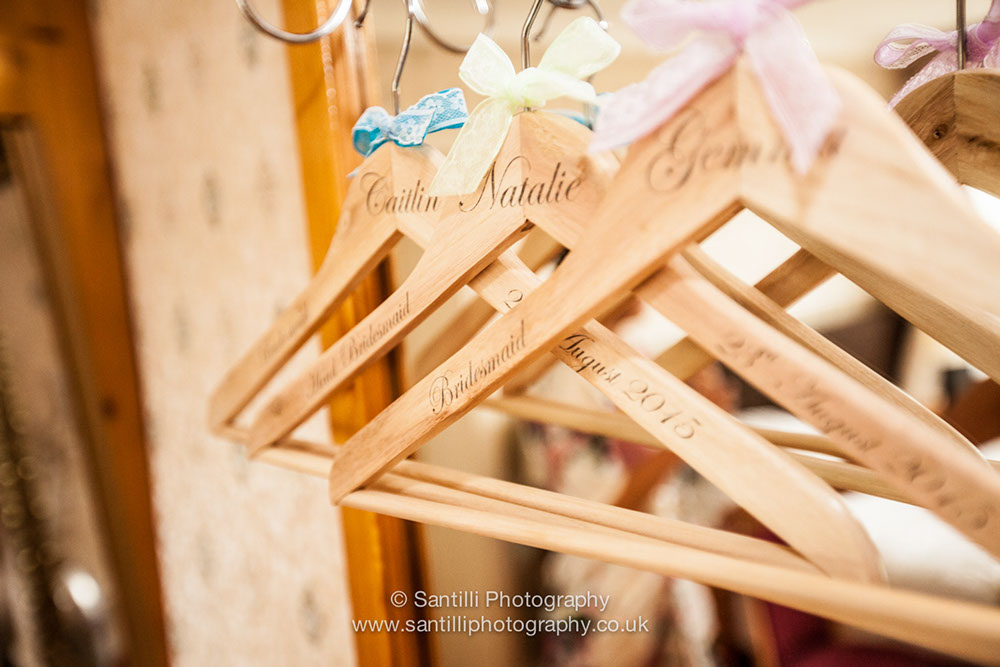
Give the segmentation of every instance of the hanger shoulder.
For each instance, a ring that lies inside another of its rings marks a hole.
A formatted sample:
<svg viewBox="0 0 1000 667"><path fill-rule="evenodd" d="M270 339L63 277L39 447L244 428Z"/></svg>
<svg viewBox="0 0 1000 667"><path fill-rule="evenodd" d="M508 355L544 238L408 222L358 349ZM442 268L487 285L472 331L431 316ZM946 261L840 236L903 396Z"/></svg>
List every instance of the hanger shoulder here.
<svg viewBox="0 0 1000 667"><path fill-rule="evenodd" d="M215 429L221 428L235 417L334 311L362 280L385 256L401 235L392 219L385 217L371 217L353 207L346 207L340 221L344 225L334 236L324 262L305 288L229 371L212 394L209 404L209 423Z"/></svg>
<svg viewBox="0 0 1000 667"><path fill-rule="evenodd" d="M959 158L962 151L960 131L959 132L955 95L956 82L954 74L946 74L921 86L905 97L895 107L895 111L919 138L948 170L957 176L959 172Z"/></svg>
<svg viewBox="0 0 1000 667"><path fill-rule="evenodd" d="M954 179L872 91L845 72L830 70L844 105L840 125L835 129L817 163L806 177L795 177L785 161L760 162L744 172L743 196L749 205L780 228L794 227L800 237L820 239L852 260L850 268L856 273L869 268L896 283L908 283L927 293L997 315L1000 311L1000 236L980 220ZM757 85L748 83L741 88L740 113L745 140L775 143L781 140Z"/></svg>
<svg viewBox="0 0 1000 667"><path fill-rule="evenodd" d="M978 69L958 72L954 74L954 101L956 116L958 140L964 149L959 152L957 174L961 182L994 195L1000 198L1000 110L997 103L1000 98L1000 69Z"/></svg>
<svg viewBox="0 0 1000 667"><path fill-rule="evenodd" d="M822 156L807 177L796 177L784 163L756 164L744 173L743 200L779 230L992 376L996 376L1000 362L995 352L1000 340L996 324L1000 305L1000 236L977 217L964 193L945 170L874 93L844 73L832 71L844 104L841 127L834 132ZM780 139L757 89L748 86L740 104L746 140L771 142Z"/></svg>
<svg viewBox="0 0 1000 667"><path fill-rule="evenodd" d="M332 345L302 374L277 394L259 414L251 429L250 450L256 452L287 435L323 405L335 391L384 354L497 256L530 230L520 210L512 209L493 215L488 224L470 224L465 216L454 215L440 224L428 248L402 284L359 323Z"/></svg>
<svg viewBox="0 0 1000 667"><path fill-rule="evenodd" d="M564 181L568 184L561 190L570 191L561 197L559 189L539 205L533 206L526 213L530 220L563 246L575 248L591 217L608 191L618 167L617 161L612 154L595 154L588 152L593 133L580 123L559 114L539 111L521 113L514 119L521 149L521 155L531 167L531 173L541 173L552 185Z"/></svg>

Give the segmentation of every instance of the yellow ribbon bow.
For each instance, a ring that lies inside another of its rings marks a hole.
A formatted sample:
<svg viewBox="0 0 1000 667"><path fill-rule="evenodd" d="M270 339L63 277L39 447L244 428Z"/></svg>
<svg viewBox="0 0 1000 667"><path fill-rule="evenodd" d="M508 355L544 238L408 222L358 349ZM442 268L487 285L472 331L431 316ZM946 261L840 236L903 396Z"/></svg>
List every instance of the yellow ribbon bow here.
<svg viewBox="0 0 1000 667"><path fill-rule="evenodd" d="M486 35L479 34L460 65L459 76L473 90L487 97L470 114L429 188L429 194L441 196L466 194L475 190L498 153L505 139L513 116L519 109L543 107L549 100L564 96L592 104L596 98L594 88L585 79L612 63L620 52L621 46L590 17L582 17L573 21L556 37L537 66L515 72L512 62L498 45Z"/></svg>

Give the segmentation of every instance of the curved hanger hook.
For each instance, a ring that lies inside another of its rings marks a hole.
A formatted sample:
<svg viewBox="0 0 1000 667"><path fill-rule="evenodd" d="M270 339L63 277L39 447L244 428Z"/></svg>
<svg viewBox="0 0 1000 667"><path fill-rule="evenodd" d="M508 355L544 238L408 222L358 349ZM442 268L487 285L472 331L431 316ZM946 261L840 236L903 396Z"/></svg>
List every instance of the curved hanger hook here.
<svg viewBox="0 0 1000 667"><path fill-rule="evenodd" d="M421 0L411 0L408 4L412 6L413 18L429 39L442 48L452 53L463 54L467 52L471 44L464 46L457 45L443 38L433 29L429 20L426 15ZM495 24L495 3L491 0L472 0L477 14L485 17L485 25L481 32L487 35L491 35Z"/></svg>
<svg viewBox="0 0 1000 667"><path fill-rule="evenodd" d="M351 9L352 0L340 0L330 15L319 27L307 33L295 33L283 30L270 23L250 4L250 0L235 0L238 7L248 21L261 32L281 41L297 44L302 44L315 41L332 33L343 23Z"/></svg>
<svg viewBox="0 0 1000 667"><path fill-rule="evenodd" d="M531 38L532 41L539 41L547 30L555 13L555 9L569 9L574 10L579 9L586 5L592 9L599 25L603 30L607 31L609 26L602 9L596 0L549 0L549 9L539 29Z"/></svg>
<svg viewBox="0 0 1000 667"><path fill-rule="evenodd" d="M410 48L413 24L414 20L434 42L447 50L457 53L466 53L470 46L461 47L455 46L438 37L430 27L420 0L404 0L407 16L399 55L398 55L391 86L393 113L398 116L400 109L400 81ZM495 18L493 0L474 0L478 13L483 14L487 17L487 23L483 32L491 32L493 27ZM371 4L371 0L366 0L354 24L356 28L361 28L368 14Z"/></svg>

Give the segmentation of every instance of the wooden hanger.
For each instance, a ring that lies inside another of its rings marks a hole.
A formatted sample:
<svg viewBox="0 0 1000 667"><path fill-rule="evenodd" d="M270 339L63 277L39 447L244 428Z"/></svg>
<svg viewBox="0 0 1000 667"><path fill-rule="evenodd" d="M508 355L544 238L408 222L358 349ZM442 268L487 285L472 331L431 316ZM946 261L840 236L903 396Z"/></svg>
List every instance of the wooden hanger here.
<svg viewBox="0 0 1000 667"><path fill-rule="evenodd" d="M864 227L878 237L873 218L895 230L905 219L909 230L929 228L937 219L976 221L950 180L872 93L845 76L833 73L845 106L842 123L809 176L801 181L788 170L779 136L752 75L740 64L705 91L684 111L651 136L633 145L613 188L599 210L594 229L543 286L473 340L461 353L416 385L349 440L331 473L331 496L334 501L391 466L502 384L520 364L540 356L598 311L646 278L683 245L707 235L745 204L781 228L794 229L799 237L820 238L832 245L838 219L851 215L849 239ZM971 456L956 456L956 447L933 450L915 442L903 459L895 448L856 446L849 456L868 462L908 493L923 495L924 504L994 553L999 553L1000 479ZM967 266L981 264L981 256L962 265L958 252L947 258L925 258L918 250L939 246L945 230L933 238L915 232L909 246L879 262L879 273L901 279L907 265L916 281L924 280L930 267L947 265L966 278L966 289L976 292L996 282L996 275L968 275ZM741 165L702 161L686 172L678 172L670 139L696 121L718 156L746 148ZM483 368L472 381L462 385L449 404L432 401L434 385L449 377L458 378L472 364ZM651 391L664 379L662 370L642 361L640 382ZM928 466L935 470L933 485L905 483L909 465L911 477L921 478ZM935 297L912 285L905 290L906 296L926 301ZM505 359L495 356L513 341L518 343ZM886 238L868 242L888 253ZM644 428L656 419L639 420ZM980 294L972 299L990 305Z"/></svg>
<svg viewBox="0 0 1000 667"><path fill-rule="evenodd" d="M251 427L251 447L254 452L286 436L328 400L332 393L390 350L412 329L537 224L554 236L564 238L597 206L613 175L613 157L588 155L590 131L573 121L551 113L529 112L516 115L495 162L477 191L463 197L443 198L443 215L433 228L433 238L424 240L425 252L399 288L268 403ZM515 292L507 297L507 301L519 298Z"/></svg>

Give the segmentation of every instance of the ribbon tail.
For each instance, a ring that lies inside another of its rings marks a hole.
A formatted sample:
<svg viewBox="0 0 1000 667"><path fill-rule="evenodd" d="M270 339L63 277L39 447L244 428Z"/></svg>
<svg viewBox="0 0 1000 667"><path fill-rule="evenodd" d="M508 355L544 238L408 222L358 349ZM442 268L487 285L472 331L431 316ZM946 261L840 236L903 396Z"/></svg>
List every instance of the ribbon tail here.
<svg viewBox="0 0 1000 667"><path fill-rule="evenodd" d="M551 43L538 65L539 69L558 72L577 79L584 79L607 67L617 58L621 49L621 45L589 17L580 17L571 22Z"/></svg>
<svg viewBox="0 0 1000 667"><path fill-rule="evenodd" d="M890 107L894 107L905 97L918 88L933 80L957 70L957 51L946 51L939 54L908 80L896 93L890 101Z"/></svg>
<svg viewBox="0 0 1000 667"><path fill-rule="evenodd" d="M456 137L449 152L428 189L428 195L439 196L462 195L475 191L504 143L513 117L513 108L507 100L496 98L488 98L479 104L471 113Z"/></svg>
<svg viewBox="0 0 1000 667"><path fill-rule="evenodd" d="M841 112L841 102L836 90L815 56L802 29L792 15L786 11L779 11L772 20L748 38L746 47L775 120L785 139L790 151L792 164L798 173L807 173Z"/></svg>
<svg viewBox="0 0 1000 667"><path fill-rule="evenodd" d="M707 36L690 44L676 56L660 65L642 82L629 85L610 95L601 98L599 113L594 128L594 138L590 147L591 152L611 149L631 143L655 130L682 108L702 90L729 69L738 54L736 47L727 38Z"/></svg>

